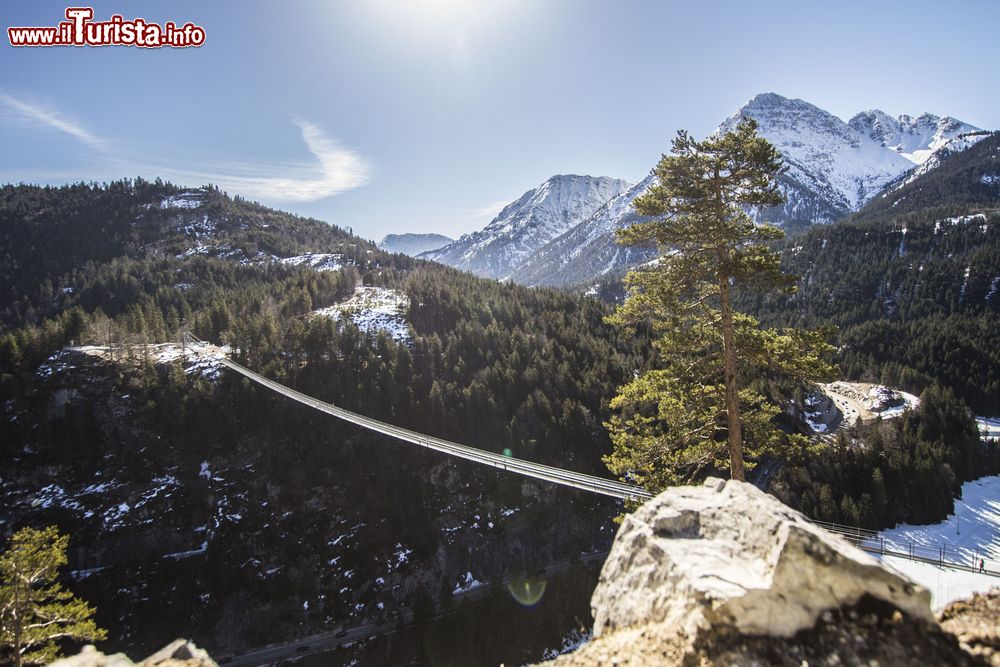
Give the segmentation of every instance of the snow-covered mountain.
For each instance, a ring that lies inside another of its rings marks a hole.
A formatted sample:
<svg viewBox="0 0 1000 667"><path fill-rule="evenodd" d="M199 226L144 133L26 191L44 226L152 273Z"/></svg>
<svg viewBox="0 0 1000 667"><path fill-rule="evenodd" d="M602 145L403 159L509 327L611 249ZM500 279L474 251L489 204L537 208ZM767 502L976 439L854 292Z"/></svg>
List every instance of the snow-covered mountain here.
<svg viewBox="0 0 1000 667"><path fill-rule="evenodd" d="M715 134L731 131L744 116L756 119L760 133L780 150L788 169L778 179L787 201L781 206L754 212L757 219L793 228L833 222L859 209L862 205L889 186L894 187L937 166L944 156L967 148L985 135L972 125L950 118L931 115L891 117L878 109L858 114L847 123L812 104L771 93L757 95L720 124ZM586 221L531 255L511 276L514 281L530 285L569 286L619 272L650 258L652 250L619 246L614 239L615 230L630 224L638 217L630 203L653 183L651 175L627 192L616 197Z"/></svg>
<svg viewBox="0 0 1000 667"><path fill-rule="evenodd" d="M905 115L894 118L877 109L854 115L848 123L850 127L881 145L894 151L914 164L923 164L934 153L943 148L962 134L981 132L978 128L950 117L939 117L929 113L925 113L915 118Z"/></svg>
<svg viewBox="0 0 1000 667"><path fill-rule="evenodd" d="M483 276L493 278L505 278L522 262L544 245L587 219L601 206L630 187L626 181L614 178L571 175L559 175L551 178L507 206L482 230L466 235L441 249L422 254L421 258L432 259Z"/></svg>
<svg viewBox="0 0 1000 667"><path fill-rule="evenodd" d="M378 247L389 252L400 253L412 256L416 256L422 253L439 249L453 242L452 238L438 234L430 233L423 234L406 233L402 234L388 234L378 243Z"/></svg>
<svg viewBox="0 0 1000 667"><path fill-rule="evenodd" d="M881 192L902 185L936 167L944 157L967 148L987 134L966 122L925 113L916 117L904 115L894 118L877 109L857 114L847 122L807 102L767 92L756 96L719 124L715 135L733 130L744 116L756 119L760 133L778 148L788 169L777 178L787 201L779 206L752 212L758 221L766 221L794 230L817 224L829 224L855 211ZM527 285L570 286L619 272L651 257L653 250L618 246L614 231L631 223L638 217L631 203L654 182L651 175L638 184L615 193L576 224L550 234L547 243L537 243L546 233L524 238L522 211L533 211L540 193L551 181L509 206L486 229L463 238L439 252L423 255L483 275L508 278ZM544 227L547 233L556 231L558 224Z"/></svg>
<svg viewBox="0 0 1000 667"><path fill-rule="evenodd" d="M649 175L639 183L611 199L588 219L542 247L523 262L510 276L513 282L529 285L565 286L588 282L594 279L627 266L632 266L655 256L655 249L623 246L615 241L615 230L628 226L641 218L632 205L633 200L646 192L655 182L655 176Z"/></svg>
<svg viewBox="0 0 1000 667"><path fill-rule="evenodd" d="M758 122L759 133L777 147L789 169L778 179L787 199L784 205L758 212L757 219L798 227L832 222L854 211L903 175L931 159L937 151L947 150L952 141L965 142L960 136L980 129L949 117L940 118L926 113L915 118L905 115L894 118L877 109L857 114L848 123L804 100L786 98L773 92L756 96L720 124L715 134L731 131L745 117L751 117Z"/></svg>

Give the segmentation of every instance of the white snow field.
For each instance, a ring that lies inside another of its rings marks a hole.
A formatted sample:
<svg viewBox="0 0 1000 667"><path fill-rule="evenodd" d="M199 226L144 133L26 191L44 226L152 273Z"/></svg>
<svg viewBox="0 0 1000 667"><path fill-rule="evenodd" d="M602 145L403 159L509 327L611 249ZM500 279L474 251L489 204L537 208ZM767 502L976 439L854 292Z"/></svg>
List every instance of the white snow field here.
<svg viewBox="0 0 1000 667"><path fill-rule="evenodd" d="M360 330L371 333L383 330L393 339L401 342L410 340L409 326L405 319L405 314L409 306L409 297L398 291L386 288L358 286L350 299L342 303L313 311L313 316L323 316L338 320L343 316L349 317Z"/></svg>
<svg viewBox="0 0 1000 667"><path fill-rule="evenodd" d="M923 526L902 525L880 532L880 537L897 545L911 543L923 556L946 548L949 560L959 559L972 565L983 559L986 571L1000 572L1000 476L991 476L963 484L962 499L955 502L955 512L939 524ZM932 607L938 610L953 601L1000 585L1000 576L991 576L947 568L897 557L883 557L884 562L913 580L929 589L932 596Z"/></svg>
<svg viewBox="0 0 1000 667"><path fill-rule="evenodd" d="M280 259L281 264L296 266L308 266L318 271L332 271L339 270L342 266L343 255L338 253L334 254L326 253L313 253Z"/></svg>
<svg viewBox="0 0 1000 667"><path fill-rule="evenodd" d="M223 369L221 360L231 352L228 346L219 347L207 345L181 345L174 343L158 343L147 345L144 352L141 346L135 346L131 354L140 359L145 352L153 363L170 363L178 360L188 375L197 374L208 380L216 380ZM68 350L104 358L108 357L111 351L108 347L92 345L66 348ZM39 371L40 376L51 374L52 363L58 361L63 352L53 356Z"/></svg>
<svg viewBox="0 0 1000 667"><path fill-rule="evenodd" d="M1000 419L996 418L982 417L976 417L976 419L981 435L985 439L1000 439Z"/></svg>

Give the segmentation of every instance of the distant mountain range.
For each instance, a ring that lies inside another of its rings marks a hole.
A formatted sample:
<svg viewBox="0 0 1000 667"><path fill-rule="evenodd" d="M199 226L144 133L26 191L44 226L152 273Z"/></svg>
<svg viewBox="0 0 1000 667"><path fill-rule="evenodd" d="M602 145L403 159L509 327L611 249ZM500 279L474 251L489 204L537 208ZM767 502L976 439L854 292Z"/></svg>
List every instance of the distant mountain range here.
<svg viewBox="0 0 1000 667"><path fill-rule="evenodd" d="M384 237L378 244L379 248L388 252L399 253L411 256L416 256L422 253L438 249L454 242L451 238L443 235L430 233L425 234L406 233L402 234L390 234Z"/></svg>
<svg viewBox="0 0 1000 667"><path fill-rule="evenodd" d="M805 101L767 93L757 95L721 123L714 134L730 131L746 116L757 120L760 134L777 146L788 168L778 179L787 201L780 206L753 212L758 221L768 221L794 232L818 224L829 224L855 211L883 191L894 189L938 166L944 157L966 149L988 133L957 119L926 114L915 117L904 115L894 118L877 109L859 113L847 122ZM639 219L631 203L655 182L651 175L634 185L608 177L556 176L524 194L481 230L422 256L483 276L504 279L528 285L568 286L584 284L647 260L656 253L651 249L622 247L615 242L615 231Z"/></svg>

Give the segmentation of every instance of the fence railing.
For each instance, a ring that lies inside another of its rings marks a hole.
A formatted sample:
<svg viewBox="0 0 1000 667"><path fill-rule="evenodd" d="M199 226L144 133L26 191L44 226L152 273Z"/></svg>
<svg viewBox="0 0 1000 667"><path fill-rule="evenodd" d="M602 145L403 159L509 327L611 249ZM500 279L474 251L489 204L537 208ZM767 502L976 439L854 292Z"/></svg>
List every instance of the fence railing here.
<svg viewBox="0 0 1000 667"><path fill-rule="evenodd" d="M813 520L814 524L843 537L856 546L867 552L877 555L890 556L981 574L1000 577L1000 561L989 557L988 553L977 547L964 547L947 544L926 544L903 538L886 538L878 532L861 528Z"/></svg>

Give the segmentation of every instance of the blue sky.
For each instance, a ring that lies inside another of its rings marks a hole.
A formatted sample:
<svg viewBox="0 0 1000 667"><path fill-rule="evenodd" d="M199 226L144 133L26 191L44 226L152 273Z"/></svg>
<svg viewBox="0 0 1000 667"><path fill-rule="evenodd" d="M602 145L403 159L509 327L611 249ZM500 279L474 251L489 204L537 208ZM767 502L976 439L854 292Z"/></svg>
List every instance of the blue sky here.
<svg viewBox="0 0 1000 667"><path fill-rule="evenodd" d="M879 108L891 114L946 113L986 129L1000 129L1000 39L1000 2L976 2L668 2L573 0L438 0L119 2L93 1L96 21L116 13L153 22L197 23L207 31L205 46L196 49L80 48L11 48L4 33L0 50L0 176L2 182L55 183L160 176L184 185L218 184L229 192L340 225L376 241L388 232L437 232L455 236L484 226L500 207L556 173L581 173L641 180L681 127L702 137L757 92L771 91L808 101L846 119L862 109ZM2 4L3 25L56 26L68 4L34 0Z"/></svg>

